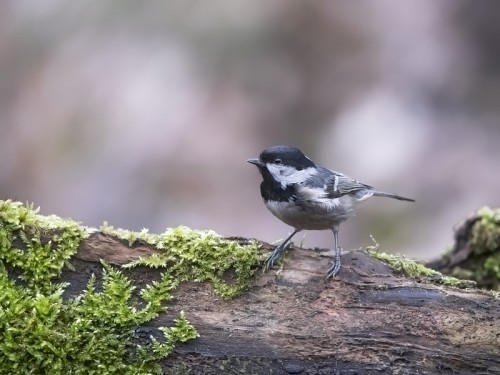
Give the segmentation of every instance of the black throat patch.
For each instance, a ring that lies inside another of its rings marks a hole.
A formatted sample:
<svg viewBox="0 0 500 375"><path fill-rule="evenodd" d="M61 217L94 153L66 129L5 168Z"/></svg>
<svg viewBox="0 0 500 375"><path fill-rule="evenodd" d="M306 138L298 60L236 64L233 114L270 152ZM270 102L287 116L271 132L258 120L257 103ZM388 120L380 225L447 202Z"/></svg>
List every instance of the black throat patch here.
<svg viewBox="0 0 500 375"><path fill-rule="evenodd" d="M260 186L261 194L262 198L266 201L272 201L285 202L290 201L296 192L296 188L295 184L287 185L284 190L280 183L276 181L266 168L262 168L261 172L263 180Z"/></svg>

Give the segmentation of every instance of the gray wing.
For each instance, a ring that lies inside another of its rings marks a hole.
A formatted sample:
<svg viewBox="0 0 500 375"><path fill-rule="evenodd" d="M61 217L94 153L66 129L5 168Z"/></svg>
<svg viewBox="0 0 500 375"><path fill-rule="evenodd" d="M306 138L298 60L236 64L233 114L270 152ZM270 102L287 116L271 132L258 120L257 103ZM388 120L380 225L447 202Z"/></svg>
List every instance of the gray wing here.
<svg viewBox="0 0 500 375"><path fill-rule="evenodd" d="M340 197L349 194L357 196L359 198L366 195L367 191L374 190L372 186L360 182L341 173L332 171L325 168L319 168L318 174L312 177L310 182L318 185L318 187L323 186L326 190L326 197L332 199Z"/></svg>
<svg viewBox="0 0 500 375"><path fill-rule="evenodd" d="M396 194L388 193L376 190L371 186L360 182L339 172L331 171L325 168L318 167L318 173L312 176L306 181L307 185L312 187L314 189L310 189L303 186L300 189L303 194L318 199L333 199L342 197L347 195L352 197L359 201L364 200L372 196L376 196L387 197L400 200L414 202L413 199L401 196Z"/></svg>

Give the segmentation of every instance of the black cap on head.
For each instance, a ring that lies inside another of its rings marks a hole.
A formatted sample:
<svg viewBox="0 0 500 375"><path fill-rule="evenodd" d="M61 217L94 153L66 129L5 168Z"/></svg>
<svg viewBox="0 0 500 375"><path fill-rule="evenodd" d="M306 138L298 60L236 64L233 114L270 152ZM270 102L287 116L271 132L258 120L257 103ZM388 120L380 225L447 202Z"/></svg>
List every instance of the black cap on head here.
<svg viewBox="0 0 500 375"><path fill-rule="evenodd" d="M295 147L290 146L278 145L269 148L265 150L260 154L259 159L262 163L280 163L284 165L292 166L299 170L304 169L310 167L315 167L315 164L308 158L303 154L301 150Z"/></svg>

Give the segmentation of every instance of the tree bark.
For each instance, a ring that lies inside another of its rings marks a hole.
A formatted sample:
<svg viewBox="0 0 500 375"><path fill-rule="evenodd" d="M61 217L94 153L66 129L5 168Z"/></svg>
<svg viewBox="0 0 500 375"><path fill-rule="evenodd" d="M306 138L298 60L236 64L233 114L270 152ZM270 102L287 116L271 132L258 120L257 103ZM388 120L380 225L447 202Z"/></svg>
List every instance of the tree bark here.
<svg viewBox="0 0 500 375"><path fill-rule="evenodd" d="M227 302L214 295L206 283L185 283L178 288L167 312L146 327L140 327L137 332L144 337L157 334L157 327L170 325L182 309L201 336L177 348L174 355L163 363L166 374L500 374L500 301L479 290L462 290L424 283L395 274L389 266L362 252L345 253L342 257L342 268L334 280L325 282L324 275L331 262L329 254L315 250L292 248L288 251L283 268L265 273L257 271L250 289L237 299ZM155 249L144 244L129 248L125 242L101 233L95 233L81 244L78 253L72 261L73 269L64 271L61 279L71 284L66 290L67 297L81 293L92 273L100 274L100 258L115 265L122 265L140 256L154 253ZM140 284L159 279L161 270L140 267L126 272ZM269 244L263 244L263 250L269 250Z"/></svg>

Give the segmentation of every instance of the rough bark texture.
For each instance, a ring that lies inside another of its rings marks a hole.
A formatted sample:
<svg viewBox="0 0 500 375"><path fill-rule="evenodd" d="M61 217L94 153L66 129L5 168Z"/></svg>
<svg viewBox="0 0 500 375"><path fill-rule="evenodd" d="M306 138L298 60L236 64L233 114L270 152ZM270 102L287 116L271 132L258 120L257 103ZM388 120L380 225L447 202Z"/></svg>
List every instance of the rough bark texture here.
<svg viewBox="0 0 500 375"><path fill-rule="evenodd" d="M208 285L200 283L185 283L178 288L167 313L155 320L151 326L137 328L138 340L157 334L157 327L170 324L181 309L200 332L200 337L176 349L176 354L163 363L166 374L493 374L500 373L500 301L477 290L460 290L423 283L394 274L390 267L362 252L345 253L342 257L342 269L333 281L324 282L324 274L332 260L325 252L293 248L288 253L283 269L266 273L258 271L251 287L243 296L232 301L224 301L213 295ZM144 244L130 249L126 243L106 235L96 233L83 242L72 264L75 269L64 271L62 279L71 283L66 292L68 296L81 293L92 273L100 274L100 258L115 264L123 264L135 258L156 251ZM160 271L142 267L128 271L139 285L159 278Z"/></svg>

